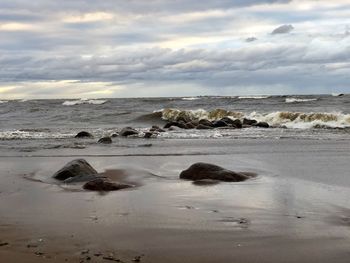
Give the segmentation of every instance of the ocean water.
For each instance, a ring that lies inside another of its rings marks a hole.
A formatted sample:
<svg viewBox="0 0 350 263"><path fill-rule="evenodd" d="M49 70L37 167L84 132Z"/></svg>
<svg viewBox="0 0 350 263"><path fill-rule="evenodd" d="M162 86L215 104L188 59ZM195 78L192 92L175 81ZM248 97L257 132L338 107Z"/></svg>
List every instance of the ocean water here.
<svg viewBox="0 0 350 263"><path fill-rule="evenodd" d="M141 131L139 141L144 132L153 125L163 126L168 120L175 120L179 117L185 117L191 119L204 119L215 120L227 116L234 118L248 118L268 122L272 127L267 129L259 128L201 130L181 130L169 131L159 134L158 138L165 140L180 139L243 139L251 139L262 138L280 140L287 138L321 140L350 140L350 95L338 96L334 95L284 96L253 96L231 97L209 96L174 98L141 98L119 99L39 100L0 100L0 149L2 153L13 152L33 152L43 149L68 148L87 148L95 145L98 138L112 134L126 126L131 126ZM80 140L74 139L76 133L83 130L89 131L94 135L94 139ZM134 138L129 138L131 145ZM141 139L147 143L148 139ZM124 146L129 144L123 141Z"/></svg>

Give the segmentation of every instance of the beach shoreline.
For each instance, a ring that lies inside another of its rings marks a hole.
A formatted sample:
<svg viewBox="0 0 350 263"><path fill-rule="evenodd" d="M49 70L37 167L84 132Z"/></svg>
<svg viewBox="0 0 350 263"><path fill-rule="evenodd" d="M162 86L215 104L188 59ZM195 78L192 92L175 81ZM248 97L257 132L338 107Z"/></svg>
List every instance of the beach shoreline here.
<svg viewBox="0 0 350 263"><path fill-rule="evenodd" d="M326 141L289 139L285 140L258 139L254 140L207 140L154 140L152 146L143 151L137 148L123 148L116 154L114 149L107 146L85 149L46 150L28 155L0 157L1 177L0 196L2 200L0 207L1 241L9 244L0 247L0 258L5 262L64 262L106 262L109 254L125 263L140 260L142 262L216 262L237 260L243 262L347 262L349 251L347 245L350 239L349 183L347 179L348 142L333 140ZM74 189L53 183L50 177L67 162L77 158L84 158L100 172L113 169L125 169L132 178L141 182L139 187L104 194ZM197 186L188 181L178 179L180 171L199 161L213 163L237 171L255 172L259 177L240 183L222 183L211 186Z"/></svg>

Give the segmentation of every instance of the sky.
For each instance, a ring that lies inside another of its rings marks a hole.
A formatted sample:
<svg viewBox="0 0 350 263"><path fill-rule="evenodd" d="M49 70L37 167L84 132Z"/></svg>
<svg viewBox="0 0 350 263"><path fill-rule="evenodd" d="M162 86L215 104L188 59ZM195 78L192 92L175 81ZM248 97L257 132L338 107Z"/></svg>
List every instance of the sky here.
<svg viewBox="0 0 350 263"><path fill-rule="evenodd" d="M0 0L0 99L63 98L153 97L176 96L219 95L310 94L341 93L350 93L350 0L344 0L170 0L31 0Z"/></svg>

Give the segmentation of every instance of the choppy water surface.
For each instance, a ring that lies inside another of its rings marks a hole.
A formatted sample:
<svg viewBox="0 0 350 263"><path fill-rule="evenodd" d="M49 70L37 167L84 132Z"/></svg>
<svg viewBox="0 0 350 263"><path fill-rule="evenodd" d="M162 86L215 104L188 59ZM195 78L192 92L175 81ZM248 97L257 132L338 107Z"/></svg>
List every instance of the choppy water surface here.
<svg viewBox="0 0 350 263"><path fill-rule="evenodd" d="M248 118L268 122L273 128L266 129L256 128L249 128L233 130L177 130L160 134L160 138L168 140L181 138L185 139L226 138L267 138L274 139L293 138L326 140L333 139L341 140L350 138L350 95L337 96L333 95L287 96L265 96L219 97L210 96L200 97L168 98L101 99L59 100L26 100L0 101L0 148L4 151L9 150L29 152L41 149L68 148L85 148L95 144L98 137L111 134L125 126L131 126L145 132L152 124L163 125L168 120L175 120L181 116L191 120L207 119L216 120L226 116L239 119ZM78 141L73 138L75 134L82 130L87 130L94 135L96 139ZM141 141L128 143L118 140L118 146L132 145L136 147L146 143Z"/></svg>

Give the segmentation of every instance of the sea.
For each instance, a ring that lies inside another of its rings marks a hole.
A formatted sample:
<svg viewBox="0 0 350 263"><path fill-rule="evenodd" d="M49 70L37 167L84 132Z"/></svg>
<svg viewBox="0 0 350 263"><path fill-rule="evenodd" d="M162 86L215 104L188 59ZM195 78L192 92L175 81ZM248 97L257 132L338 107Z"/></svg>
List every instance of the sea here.
<svg viewBox="0 0 350 263"><path fill-rule="evenodd" d="M68 99L38 100L0 100L0 148L1 154L21 153L25 154L32 153L45 149L86 149L96 145L99 138L117 133L122 127L132 127L140 131L139 136L122 140L114 138L111 147L126 147L137 139L137 145L146 145L153 140L162 140L211 139L219 141L223 139L259 139L263 138L272 140L295 139L320 140L350 140L350 94L331 94L329 95L260 96L209 96L187 97L135 98ZM153 125L163 126L166 122L175 120L180 116L193 120L207 119L212 120L218 120L226 116L235 119L247 118L267 122L271 128L262 128L252 127L240 129L187 130L177 129L158 134L157 138L147 139L143 138L144 133ZM80 131L89 131L95 138L79 140L73 137Z"/></svg>

